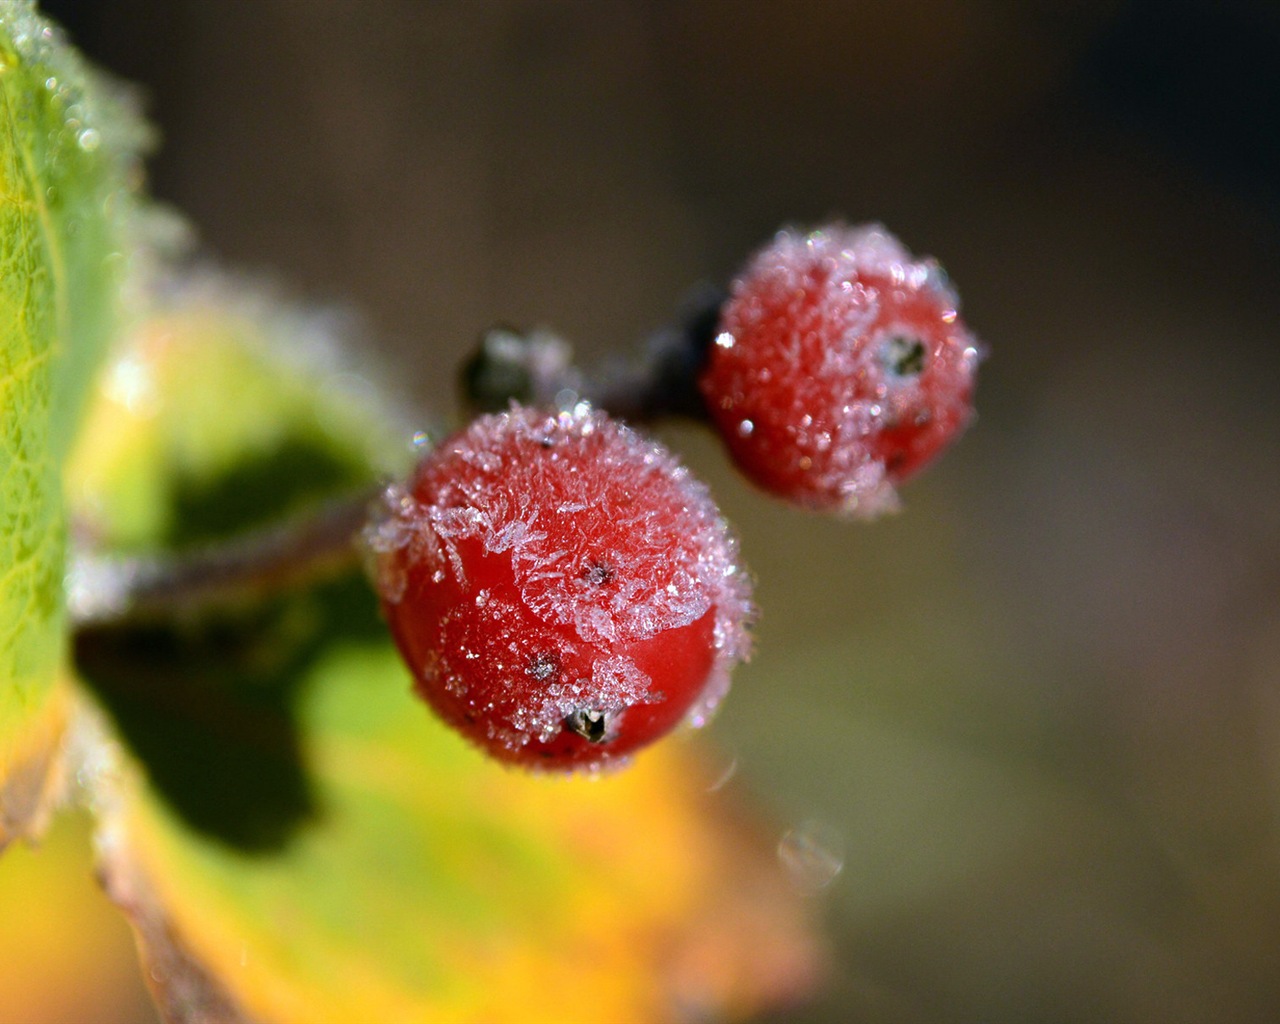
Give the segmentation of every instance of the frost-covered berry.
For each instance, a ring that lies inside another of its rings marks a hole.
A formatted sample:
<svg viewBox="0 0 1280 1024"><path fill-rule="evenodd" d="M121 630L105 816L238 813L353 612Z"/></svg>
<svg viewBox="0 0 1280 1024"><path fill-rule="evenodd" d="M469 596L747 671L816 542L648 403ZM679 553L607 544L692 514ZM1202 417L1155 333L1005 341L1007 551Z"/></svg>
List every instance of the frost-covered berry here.
<svg viewBox="0 0 1280 1024"><path fill-rule="evenodd" d="M961 432L969 419L980 347L958 317L958 298L934 260L916 260L884 227L831 225L805 234L785 229L756 254L732 288L699 381L707 409L739 467L762 488L808 507L868 515L896 506L895 485L917 472Z"/></svg>
<svg viewBox="0 0 1280 1024"><path fill-rule="evenodd" d="M600 765L626 755L686 721L700 726L728 688L729 669L748 652L749 582L738 560L737 546L706 490L662 446L581 405L572 412L552 413L514 407L507 413L482 417L427 455L407 489L390 492L387 517L368 532L385 616L423 696L446 721L496 757L529 766L553 768Z"/></svg>

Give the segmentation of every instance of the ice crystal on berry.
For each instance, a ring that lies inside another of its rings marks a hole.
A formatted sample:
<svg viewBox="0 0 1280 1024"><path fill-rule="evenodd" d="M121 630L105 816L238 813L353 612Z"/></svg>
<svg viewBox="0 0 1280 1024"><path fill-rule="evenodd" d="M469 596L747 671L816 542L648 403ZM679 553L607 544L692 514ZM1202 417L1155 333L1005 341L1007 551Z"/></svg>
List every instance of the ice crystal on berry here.
<svg viewBox="0 0 1280 1024"><path fill-rule="evenodd" d="M868 515L896 507L895 485L916 473L961 432L968 421L980 347L958 317L958 298L936 261L915 259L884 227L832 225L806 234L786 229L756 255L733 287L699 381L708 412L738 465L758 484L783 498L811 507Z"/></svg>
<svg viewBox="0 0 1280 1024"><path fill-rule="evenodd" d="M615 760L665 733L683 719L700 725L727 689L729 669L748 653L749 586L733 539L707 492L663 447L583 405L569 412L549 413L520 408L481 418L426 457L407 490L389 493L385 516L368 531L387 620L415 676L418 690L449 723L501 759L545 767L594 765Z"/></svg>

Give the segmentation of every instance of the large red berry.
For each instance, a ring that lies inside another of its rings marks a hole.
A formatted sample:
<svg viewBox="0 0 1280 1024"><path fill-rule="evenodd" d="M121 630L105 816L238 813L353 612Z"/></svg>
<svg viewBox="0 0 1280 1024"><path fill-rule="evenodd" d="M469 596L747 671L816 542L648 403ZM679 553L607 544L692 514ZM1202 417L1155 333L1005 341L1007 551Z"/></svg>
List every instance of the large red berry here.
<svg viewBox="0 0 1280 1024"><path fill-rule="evenodd" d="M958 299L936 262L916 259L883 227L831 225L805 234L786 229L755 256L731 290L699 381L708 411L740 468L757 484L782 497L810 507L871 515L896 505L894 485L918 471L960 433L968 421L980 347L958 317Z"/></svg>
<svg viewBox="0 0 1280 1024"><path fill-rule="evenodd" d="M370 532L385 616L423 696L448 723L495 756L524 765L553 768L597 765L617 759L663 735L684 719L701 725L728 687L728 671L748 650L749 586L734 541L707 492L661 446L582 406L560 414L521 409L483 417L427 455L406 491L392 492L388 517Z"/></svg>

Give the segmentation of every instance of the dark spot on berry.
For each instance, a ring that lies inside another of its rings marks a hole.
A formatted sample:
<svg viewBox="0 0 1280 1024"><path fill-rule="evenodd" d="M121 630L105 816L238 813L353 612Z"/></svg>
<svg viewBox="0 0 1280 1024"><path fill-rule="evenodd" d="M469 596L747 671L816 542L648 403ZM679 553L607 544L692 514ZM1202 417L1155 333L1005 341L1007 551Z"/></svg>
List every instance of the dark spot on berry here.
<svg viewBox="0 0 1280 1024"><path fill-rule="evenodd" d="M919 375L923 371L926 352L923 342L918 338L900 335L894 335L884 342L881 349L881 358L884 365L895 376L906 377Z"/></svg>
<svg viewBox="0 0 1280 1024"><path fill-rule="evenodd" d="M610 583L614 577L614 569L608 563L594 559L582 571L581 578L590 585L596 587L604 586Z"/></svg>
<svg viewBox="0 0 1280 1024"><path fill-rule="evenodd" d="M564 723L567 728L592 743L601 743L605 742L609 724L609 717L607 712L591 709L578 709L565 718Z"/></svg>
<svg viewBox="0 0 1280 1024"><path fill-rule="evenodd" d="M551 449L556 444L553 438L549 436L543 436L539 441L539 445L544 449Z"/></svg>
<svg viewBox="0 0 1280 1024"><path fill-rule="evenodd" d="M535 679L543 682L555 679L559 674L561 666L559 657L555 653L545 652L537 655L531 659L526 669L527 673Z"/></svg>

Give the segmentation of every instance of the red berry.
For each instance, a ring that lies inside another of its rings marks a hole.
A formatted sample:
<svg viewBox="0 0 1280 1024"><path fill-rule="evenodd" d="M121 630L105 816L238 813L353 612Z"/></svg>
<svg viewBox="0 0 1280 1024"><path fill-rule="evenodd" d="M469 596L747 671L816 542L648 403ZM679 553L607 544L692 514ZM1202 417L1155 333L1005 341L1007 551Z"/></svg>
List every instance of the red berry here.
<svg viewBox="0 0 1280 1024"><path fill-rule="evenodd" d="M729 668L748 653L749 586L733 539L704 487L661 446L582 406L560 414L523 409L482 417L427 455L407 490L392 493L389 517L370 532L385 617L416 679L416 689L447 722L497 758L530 766L555 768L597 765L615 760L660 737L684 719L700 726L727 689Z"/></svg>
<svg viewBox="0 0 1280 1024"><path fill-rule="evenodd" d="M871 515L896 505L894 485L916 473L960 433L968 421L980 347L958 317L958 298L935 261L916 261L884 227L831 225L806 234L786 229L752 259L727 300L699 384L710 415L740 468L762 488L804 506Z"/></svg>

